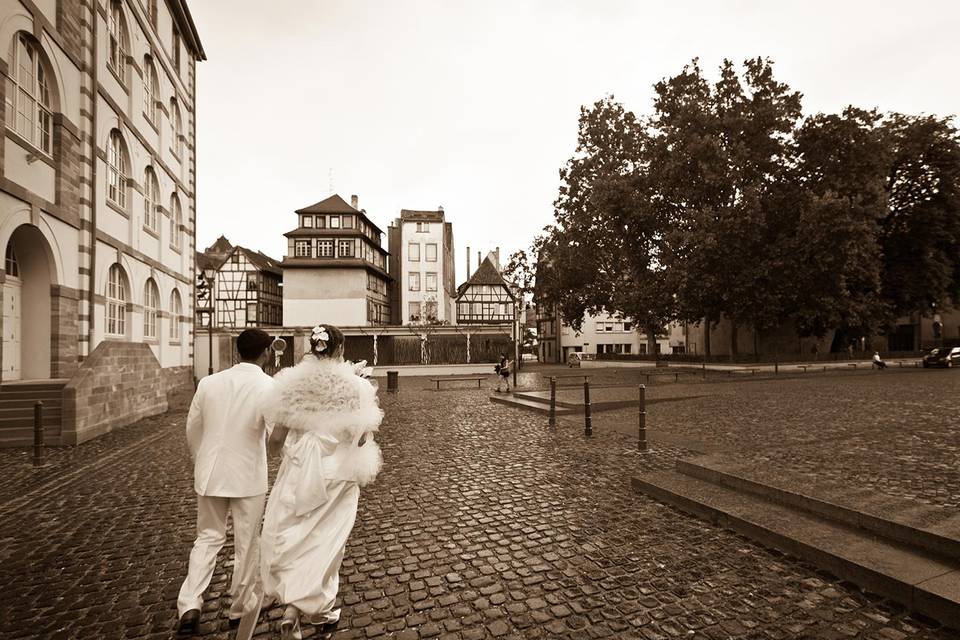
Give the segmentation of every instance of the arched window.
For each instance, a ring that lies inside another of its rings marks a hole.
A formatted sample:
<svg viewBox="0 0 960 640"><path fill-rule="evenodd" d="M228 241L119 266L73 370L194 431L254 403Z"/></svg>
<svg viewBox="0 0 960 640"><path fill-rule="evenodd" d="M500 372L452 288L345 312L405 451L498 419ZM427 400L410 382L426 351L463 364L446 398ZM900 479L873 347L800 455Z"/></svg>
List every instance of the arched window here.
<svg viewBox="0 0 960 640"><path fill-rule="evenodd" d="M160 306L159 297L159 292L156 284L152 278L148 278L144 290L144 298L143 302L144 310L144 338L154 338L158 338L157 320Z"/></svg>
<svg viewBox="0 0 960 640"><path fill-rule="evenodd" d="M119 0L111 0L108 20L109 44L109 54L108 65L122 81L126 82L126 71L127 53L129 49L129 40L126 26Z"/></svg>
<svg viewBox="0 0 960 640"><path fill-rule="evenodd" d="M7 126L15 131L25 140L46 154L52 154L52 124L50 90L50 80L43 61L39 47L27 34L21 32L15 37L11 54L12 63L8 77L5 101Z"/></svg>
<svg viewBox="0 0 960 640"><path fill-rule="evenodd" d="M170 107L171 131L172 137L170 147L178 158L182 158L183 154L183 125L180 110L176 99L172 99Z"/></svg>
<svg viewBox="0 0 960 640"><path fill-rule="evenodd" d="M12 277L19 278L20 274L19 270L19 266L12 240L7 244L5 259L5 272L7 277Z"/></svg>
<svg viewBox="0 0 960 640"><path fill-rule="evenodd" d="M106 314L106 334L116 336L126 336L127 293L128 289L126 276L120 264L114 264L109 268L106 298L107 303Z"/></svg>
<svg viewBox="0 0 960 640"><path fill-rule="evenodd" d="M107 198L121 208L126 208L127 167L126 148L122 135L119 130L113 129L109 136L107 152Z"/></svg>
<svg viewBox="0 0 960 640"><path fill-rule="evenodd" d="M171 294L170 309L170 322L169 337L172 342L178 342L180 339L180 319L182 315L182 303L180 295L177 289L174 289Z"/></svg>
<svg viewBox="0 0 960 640"><path fill-rule="evenodd" d="M156 175L152 167L148 166L145 170L144 187L144 226L155 233L159 233L159 226L157 209L159 205L159 187Z"/></svg>
<svg viewBox="0 0 960 640"><path fill-rule="evenodd" d="M180 252L182 245L182 236L181 232L182 218L182 211L179 199L176 193L171 195L170 210L170 242L172 247Z"/></svg>
<svg viewBox="0 0 960 640"><path fill-rule="evenodd" d="M143 82L144 100L144 113L149 121L155 125L157 124L158 120L157 98L159 94L159 87L157 73L153 63L152 59L148 54L144 60Z"/></svg>

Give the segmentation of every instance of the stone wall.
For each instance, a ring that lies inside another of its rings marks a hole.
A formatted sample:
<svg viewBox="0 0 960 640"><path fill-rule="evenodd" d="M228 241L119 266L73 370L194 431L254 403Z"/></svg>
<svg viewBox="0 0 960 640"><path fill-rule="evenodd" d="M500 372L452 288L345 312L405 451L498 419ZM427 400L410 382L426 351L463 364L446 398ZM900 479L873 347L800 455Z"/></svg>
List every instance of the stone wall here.
<svg viewBox="0 0 960 640"><path fill-rule="evenodd" d="M64 388L62 444L77 444L150 416L165 412L168 406L167 393L170 384L189 375L189 367L175 368L187 371L165 373L148 345L141 343L104 341L86 358L76 374Z"/></svg>
<svg viewBox="0 0 960 640"><path fill-rule="evenodd" d="M57 285L51 287L51 378L70 378L75 374L78 368L78 338L79 312L77 291Z"/></svg>

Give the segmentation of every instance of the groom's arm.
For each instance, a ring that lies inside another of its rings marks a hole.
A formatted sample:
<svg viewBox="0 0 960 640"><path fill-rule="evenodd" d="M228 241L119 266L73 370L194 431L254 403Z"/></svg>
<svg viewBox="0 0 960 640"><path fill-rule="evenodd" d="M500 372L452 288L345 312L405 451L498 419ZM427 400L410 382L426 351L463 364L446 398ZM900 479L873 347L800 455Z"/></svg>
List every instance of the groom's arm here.
<svg viewBox="0 0 960 640"><path fill-rule="evenodd" d="M196 458L202 437L203 431L203 416L202 407L204 392L204 381L201 381L193 398L188 414L186 424L186 432L187 442L190 450L191 458Z"/></svg>

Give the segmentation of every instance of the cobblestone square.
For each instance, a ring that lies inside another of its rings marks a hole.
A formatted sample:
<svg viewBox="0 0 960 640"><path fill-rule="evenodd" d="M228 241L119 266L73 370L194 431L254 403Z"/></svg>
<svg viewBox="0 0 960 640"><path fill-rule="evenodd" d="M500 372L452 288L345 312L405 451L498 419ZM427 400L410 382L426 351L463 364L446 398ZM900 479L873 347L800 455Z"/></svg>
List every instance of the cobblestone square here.
<svg viewBox="0 0 960 640"><path fill-rule="evenodd" d="M427 379L403 378L399 395L380 394L386 417L380 434L386 464L375 484L365 489L342 571L343 618L334 638L714 638L952 638L958 635L806 565L632 492L629 478L642 471L671 468L678 457L698 451L733 451L762 469L912 500L955 514L959 488L956 421L960 377L954 372L890 372L650 385L649 397L678 399L649 406L651 453L636 452L636 410L596 414L592 439L583 438L581 417L567 416L551 431L545 416L489 403L489 388L434 391ZM14 638L170 638L175 624L175 600L194 533L195 501L183 428L185 397L174 410L76 448L52 451L49 468L32 470L25 450L1 450L0 543L0 636ZM226 617L232 550L228 542L207 595L201 631L208 638L230 638ZM635 371L597 371L596 383L634 383ZM256 638L275 637L279 608L264 612ZM522 387L543 389L546 370L530 369L520 377Z"/></svg>

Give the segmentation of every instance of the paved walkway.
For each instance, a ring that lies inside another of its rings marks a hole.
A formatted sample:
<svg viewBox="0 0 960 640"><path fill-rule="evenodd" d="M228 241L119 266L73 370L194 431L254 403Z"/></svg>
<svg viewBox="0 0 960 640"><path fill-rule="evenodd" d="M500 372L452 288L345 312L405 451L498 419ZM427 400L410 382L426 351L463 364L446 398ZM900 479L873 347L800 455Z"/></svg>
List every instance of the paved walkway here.
<svg viewBox="0 0 960 640"><path fill-rule="evenodd" d="M628 477L642 470L669 468L688 449L662 440L651 454L637 454L632 433L602 426L589 442L567 420L551 432L542 416L489 403L487 390L429 391L427 380L404 380L401 394L382 397L387 416L381 437L387 466L375 484L365 491L342 571L343 623L334 638L656 638L949 638L958 636L911 617L898 606L864 593L724 530L679 513L630 490ZM195 507L180 411L153 419L98 442L59 453L54 466L35 477L9 454L0 454L4 490L0 501L0 638L169 638L175 616L175 599L192 539ZM226 547L207 598L202 631L209 638L227 638L226 616L231 549ZM279 609L265 613L257 638L272 638ZM657 405L666 408L700 401L693 399ZM718 403L730 412L732 398ZM704 385L718 390L736 385Z"/></svg>

